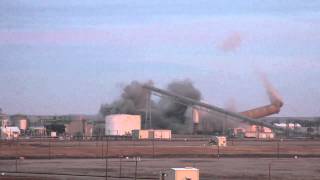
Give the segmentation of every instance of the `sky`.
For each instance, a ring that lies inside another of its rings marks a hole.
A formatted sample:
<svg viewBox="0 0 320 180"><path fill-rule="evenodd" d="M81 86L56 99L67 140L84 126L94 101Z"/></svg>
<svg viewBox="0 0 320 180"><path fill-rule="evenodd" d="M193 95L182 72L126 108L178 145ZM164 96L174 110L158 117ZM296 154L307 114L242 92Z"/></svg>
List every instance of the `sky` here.
<svg viewBox="0 0 320 180"><path fill-rule="evenodd" d="M192 1L184 0L116 0L112 1L86 0L53 1L33 0L28 1L2 0L0 6L0 106L4 112L11 114L19 113L30 114L96 114L101 104L111 102L119 97L123 86L134 80L143 81L153 80L157 87L164 88L173 80L190 79L202 93L203 101L225 108L232 101L235 105L237 110L241 111L270 103L257 72L263 72L284 100L284 106L278 116L320 116L320 52L320 1L282 0L196 0Z"/></svg>

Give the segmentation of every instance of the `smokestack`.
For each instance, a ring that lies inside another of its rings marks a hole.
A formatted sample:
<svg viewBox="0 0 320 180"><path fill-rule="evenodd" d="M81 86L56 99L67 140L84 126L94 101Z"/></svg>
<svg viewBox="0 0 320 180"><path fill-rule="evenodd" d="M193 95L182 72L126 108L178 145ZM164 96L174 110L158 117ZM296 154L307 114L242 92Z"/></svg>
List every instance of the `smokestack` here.
<svg viewBox="0 0 320 180"><path fill-rule="evenodd" d="M193 108L192 109L192 113L193 127L193 134L197 134L197 133L199 130L199 120L200 122L199 115L199 111L197 109Z"/></svg>
<svg viewBox="0 0 320 180"><path fill-rule="evenodd" d="M274 105L280 108L281 107L283 106L283 101L280 95L279 94L268 80L266 75L260 72L260 77L266 90L272 105Z"/></svg>
<svg viewBox="0 0 320 180"><path fill-rule="evenodd" d="M280 112L280 108L283 106L283 102L281 97L279 94L271 84L268 80L266 75L260 72L258 72L259 75L262 81L267 93L270 100L271 104L266 106L260 107L242 112L241 113L241 114L251 118L259 118L274 114L278 113Z"/></svg>

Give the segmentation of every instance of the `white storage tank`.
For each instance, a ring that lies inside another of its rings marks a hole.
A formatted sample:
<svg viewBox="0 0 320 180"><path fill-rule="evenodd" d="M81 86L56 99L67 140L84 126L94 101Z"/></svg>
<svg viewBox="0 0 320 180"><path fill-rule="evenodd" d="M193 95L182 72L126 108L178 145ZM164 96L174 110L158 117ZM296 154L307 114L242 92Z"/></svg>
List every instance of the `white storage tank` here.
<svg viewBox="0 0 320 180"><path fill-rule="evenodd" d="M118 114L117 114L113 115L106 116L105 121L105 134L108 135L131 135L132 130L140 130L141 128L141 116L139 115Z"/></svg>

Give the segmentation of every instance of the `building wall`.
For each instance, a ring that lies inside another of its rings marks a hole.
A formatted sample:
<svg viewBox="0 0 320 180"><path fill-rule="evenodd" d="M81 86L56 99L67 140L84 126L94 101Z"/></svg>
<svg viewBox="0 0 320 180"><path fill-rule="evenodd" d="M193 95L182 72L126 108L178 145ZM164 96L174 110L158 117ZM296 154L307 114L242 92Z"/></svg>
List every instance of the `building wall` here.
<svg viewBox="0 0 320 180"><path fill-rule="evenodd" d="M86 120L73 120L75 121L71 121L71 123L67 124L65 129L65 133L72 136L75 136L80 134L84 136L92 136L93 132L93 125L89 124L88 124Z"/></svg>
<svg viewBox="0 0 320 180"><path fill-rule="evenodd" d="M151 129L149 130L132 130L132 135L134 139L171 139L171 130L155 130Z"/></svg>
<svg viewBox="0 0 320 180"><path fill-rule="evenodd" d="M152 138L157 139L171 139L171 130L154 130L154 135L153 133L154 137Z"/></svg>
<svg viewBox="0 0 320 180"><path fill-rule="evenodd" d="M132 137L135 139L149 139L149 130L132 130Z"/></svg>

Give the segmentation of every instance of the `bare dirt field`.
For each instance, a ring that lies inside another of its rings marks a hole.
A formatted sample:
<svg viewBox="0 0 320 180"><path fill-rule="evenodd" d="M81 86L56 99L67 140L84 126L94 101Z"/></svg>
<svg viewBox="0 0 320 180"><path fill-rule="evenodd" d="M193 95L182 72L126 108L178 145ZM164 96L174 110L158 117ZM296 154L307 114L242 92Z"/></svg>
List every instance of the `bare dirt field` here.
<svg viewBox="0 0 320 180"><path fill-rule="evenodd" d="M51 140L50 142L47 140L29 140L27 141L4 141L0 143L0 159L7 159L20 157L29 158L100 158L108 156L108 157L131 156L154 157L212 157L216 156L225 157L292 157L296 155L306 157L320 157L320 140L293 140L273 141L243 140L229 141L227 147L220 147L208 145L208 141L123 141L67 141Z"/></svg>
<svg viewBox="0 0 320 180"><path fill-rule="evenodd" d="M319 179L320 173L320 158L283 158L279 159L271 158L189 158L160 158L156 159L144 158L138 161L137 172L137 179L155 179L159 178L159 173L171 167L181 167L192 166L200 169L200 179L206 180L219 179L244 180L253 179L269 179L269 163L271 168L270 175L271 179L286 180L299 180L303 179L314 180ZM33 177L51 179L105 179L106 160L100 159L60 159L42 160L20 160L18 166L18 172L25 172L23 173L8 173L0 178L1 179L6 177L7 179L11 176L20 177L18 176L29 177ZM135 161L131 159L121 159L121 173L120 170L120 159L108 159L108 172L107 174L109 179L134 179L135 171ZM15 172L15 160L0 160L0 172ZM27 173L32 171L32 175Z"/></svg>
<svg viewBox="0 0 320 180"><path fill-rule="evenodd" d="M137 179L158 179L160 171L175 167L181 167L192 166L200 169L200 179L208 180L215 179L269 179L269 163L271 168L271 179L319 179L320 175L320 140L275 140L271 141L247 140L238 140L228 141L228 146L224 147L210 146L206 140L183 140L161 141L137 141L125 140L117 141L113 140L103 141L75 141L45 140L0 141L0 172L4 172L0 179L50 179L54 180L67 179L106 179L106 164L108 164L107 171L108 179L134 179L135 173L135 166L136 160L133 158L137 156L141 158L137 163Z"/></svg>

